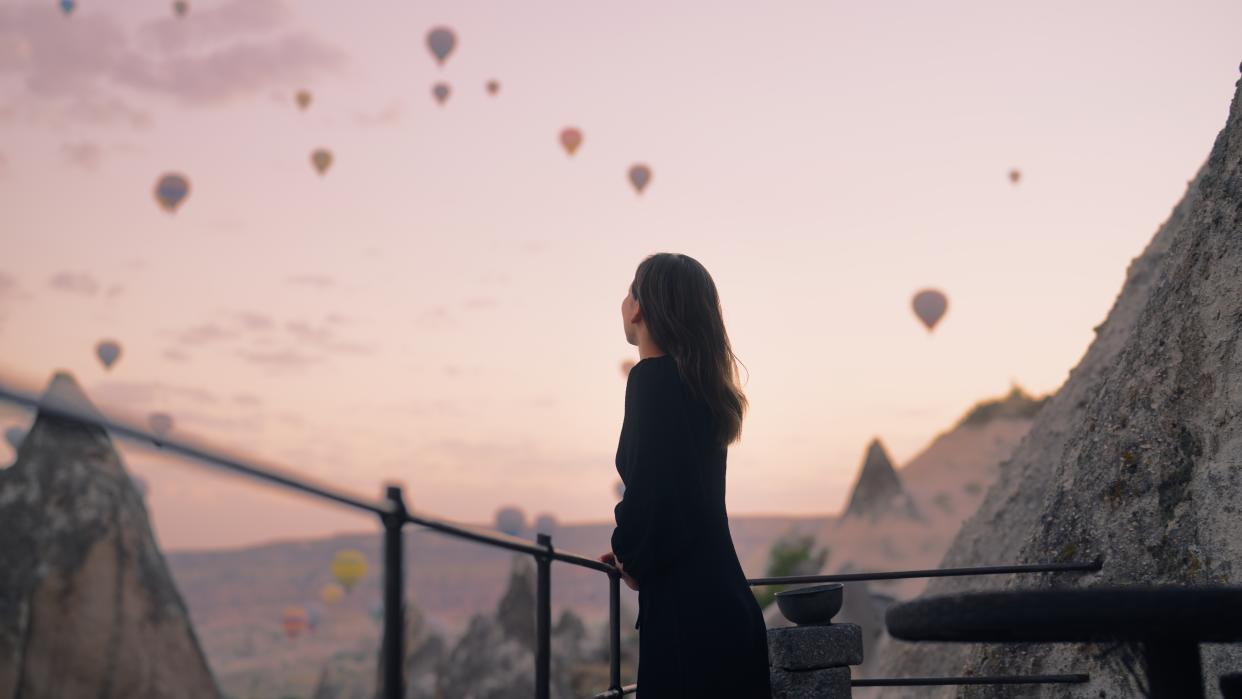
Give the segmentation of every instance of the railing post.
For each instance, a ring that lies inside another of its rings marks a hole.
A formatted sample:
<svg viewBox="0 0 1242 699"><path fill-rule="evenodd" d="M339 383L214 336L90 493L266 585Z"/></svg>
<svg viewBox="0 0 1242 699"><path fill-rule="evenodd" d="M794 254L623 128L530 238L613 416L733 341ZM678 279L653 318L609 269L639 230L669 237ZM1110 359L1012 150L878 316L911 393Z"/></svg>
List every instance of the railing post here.
<svg viewBox="0 0 1242 699"><path fill-rule="evenodd" d="M620 640L620 573L613 571L609 571L609 621L610 673L609 690L616 690L619 698L621 689L620 672L621 649Z"/></svg>
<svg viewBox="0 0 1242 699"><path fill-rule="evenodd" d="M401 487L388 485L385 496L395 511L382 515L384 530L384 605L383 656L383 699L404 699L404 683L403 668L405 656L404 646L403 579L403 543L402 528L405 522L406 512Z"/></svg>
<svg viewBox="0 0 1242 699"><path fill-rule="evenodd" d="M550 575L551 557L546 555L536 555L537 577L536 603L537 607L536 632L536 699L549 699L550 695ZM550 534L537 533L537 544L547 547L548 553L552 551Z"/></svg>

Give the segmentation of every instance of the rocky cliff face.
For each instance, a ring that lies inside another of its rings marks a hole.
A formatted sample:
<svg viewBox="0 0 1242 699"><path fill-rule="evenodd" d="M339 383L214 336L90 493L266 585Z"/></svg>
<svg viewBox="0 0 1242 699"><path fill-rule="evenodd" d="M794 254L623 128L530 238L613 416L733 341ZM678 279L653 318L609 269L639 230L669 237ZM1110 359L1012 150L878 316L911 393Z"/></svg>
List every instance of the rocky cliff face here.
<svg viewBox="0 0 1242 699"><path fill-rule="evenodd" d="M121 463L108 435L97 427L40 413L19 449L15 464L0 472L0 698L57 699L68 697L96 697L103 699L179 697L213 699L220 696L179 595L152 534L143 501ZM44 404L94 411L70 374L61 372L54 377L44 397Z"/></svg>
<svg viewBox="0 0 1242 699"><path fill-rule="evenodd" d="M853 487L844 517L875 517L881 514L901 514L914 518L918 518L917 508L906 493L889 457L880 440L876 437L869 445L861 469Z"/></svg>
<svg viewBox="0 0 1242 699"><path fill-rule="evenodd" d="M1007 588L1038 588L1132 583L1239 584L1242 574L1242 523L1237 504L1242 488L1242 357L1237 348L1242 325L1242 95L1235 94L1226 124L1207 159L1180 202L1141 255L1131 262L1121 293L1082 360L1037 417L1029 433L1005 462L975 515L965 523L941 563L946 567L995 563L1087 560L1101 554L1106 559L1101 573L939 578L929 582L924 594ZM1073 644L1022 646L905 643L888 640L878 675L909 675L981 673L1089 672L1091 684L1074 688L1028 688L1022 696L1142 697L1135 670L1142 665L1129 646ZM1222 672L1242 670L1242 647L1206 644L1202 649L1208 696L1220 697L1215 680ZM1012 697L1012 690L981 686L884 690L881 697Z"/></svg>

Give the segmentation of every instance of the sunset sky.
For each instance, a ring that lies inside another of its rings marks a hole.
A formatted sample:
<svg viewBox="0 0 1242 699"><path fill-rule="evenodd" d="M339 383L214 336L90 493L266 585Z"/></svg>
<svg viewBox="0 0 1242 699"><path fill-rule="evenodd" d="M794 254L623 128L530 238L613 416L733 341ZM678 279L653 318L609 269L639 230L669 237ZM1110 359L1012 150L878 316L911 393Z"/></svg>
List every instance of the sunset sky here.
<svg viewBox="0 0 1242 699"><path fill-rule="evenodd" d="M729 456L729 514L829 514L840 510L870 438L879 436L900 465L979 400L1005 395L1013 381L1037 396L1056 389L1087 348L1135 258L1182 195L1224 122L1242 58L1242 2L822 2L397 0L195 0L179 20L168 2L83 1L66 17L54 1L0 0L0 382L37 392L57 369L70 369L97 405L126 417L167 410L179 429L232 452L270 460L368 496L396 480L415 508L453 519L487 523L501 504L570 522L611 520L625 382L619 363L638 354L623 335L619 306L638 263L650 252L684 252L714 274L751 409ZM150 482L149 504L161 543L173 549L233 545L375 527L365 518L122 444L127 464ZM928 286L945 291L950 308L932 334L911 313L910 296ZM193 188L175 215L159 209L151 193L159 175L184 172ZM429 28L453 27L458 47L440 67L424 44ZM92 354L97 340L115 337L125 350L110 372ZM641 196L627 185L626 170L637 161L652 166L652 183ZM580 127L585 141L571 159L556 142L563 126ZM336 161L323 177L309 163L314 148L331 148ZM430 94L440 79L453 87L443 107ZM299 111L293 94L313 90L311 108ZM24 418L2 411L0 428Z"/></svg>

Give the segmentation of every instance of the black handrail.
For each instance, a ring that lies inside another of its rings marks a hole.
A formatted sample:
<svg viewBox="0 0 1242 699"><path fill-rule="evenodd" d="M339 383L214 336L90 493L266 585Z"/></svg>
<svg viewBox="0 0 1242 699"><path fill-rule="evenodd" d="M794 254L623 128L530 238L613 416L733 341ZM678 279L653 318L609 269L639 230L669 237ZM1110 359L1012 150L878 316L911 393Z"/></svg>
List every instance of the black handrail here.
<svg viewBox="0 0 1242 699"><path fill-rule="evenodd" d="M1089 682L1089 674L1054 674L1052 675L1007 675L983 676L935 677L881 678L865 678L851 679L851 686L915 686L948 685L1007 684L1074 684Z"/></svg>
<svg viewBox="0 0 1242 699"><path fill-rule="evenodd" d="M550 562L555 560L609 574L610 676L609 688L596 698L620 697L636 692L637 684L620 684L619 568L578 554L554 549L549 535L540 533L535 544L523 539L408 511L399 486L387 486L385 501L370 501L269 463L264 464L215 451L180 438L169 439L120 420L109 419L98 409L80 410L54 399L43 400L0 384L0 399L58 418L93 425L121 437L155 445L163 450L262 481L377 515L384 529L384 622L382 646L383 699L403 699L404 683L403 526L410 523L445 534L535 556L537 567L536 699L547 699L550 687ZM1026 564L963 568L750 578L749 585L778 585L963 575L1100 570L1103 560L1099 558L1087 563ZM882 684L984 684L987 677L933 678L875 678L852 680L854 686L878 686ZM1047 676L998 676L995 683L1086 681L1046 678L1087 677L1083 675Z"/></svg>
<svg viewBox="0 0 1242 699"><path fill-rule="evenodd" d="M1090 562L1023 564L932 569L862 573L849 573L756 578L746 580L751 585L764 585L859 581L976 575L1043 572L1099 571L1103 564L1103 556L1098 556Z"/></svg>

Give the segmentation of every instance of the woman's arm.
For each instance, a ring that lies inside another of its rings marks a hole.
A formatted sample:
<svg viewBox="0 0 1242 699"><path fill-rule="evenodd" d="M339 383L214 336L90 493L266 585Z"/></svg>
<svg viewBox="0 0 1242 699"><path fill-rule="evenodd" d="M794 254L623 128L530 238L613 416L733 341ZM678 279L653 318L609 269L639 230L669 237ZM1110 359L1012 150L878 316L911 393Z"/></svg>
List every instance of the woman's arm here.
<svg viewBox="0 0 1242 699"><path fill-rule="evenodd" d="M629 422L627 433L631 448L622 499L614 508L615 527L611 539L613 551L624 566L625 572L641 584L644 578L672 563L687 550L697 529L688 525L687 502L689 496L679 484L687 482L685 470L696 466L688 449L689 439L684 422L679 419L677 386L658 380L664 377L640 371L634 373L627 385L625 420Z"/></svg>

